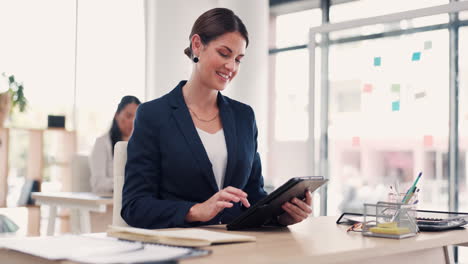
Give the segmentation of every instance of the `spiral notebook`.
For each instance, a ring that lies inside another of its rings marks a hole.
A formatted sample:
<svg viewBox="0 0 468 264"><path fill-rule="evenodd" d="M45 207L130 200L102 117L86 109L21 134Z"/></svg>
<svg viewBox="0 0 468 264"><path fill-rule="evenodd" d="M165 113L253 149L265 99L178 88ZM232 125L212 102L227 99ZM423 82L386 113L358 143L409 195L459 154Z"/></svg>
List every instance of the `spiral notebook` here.
<svg viewBox="0 0 468 264"><path fill-rule="evenodd" d="M98 263L102 264L150 262L174 260L190 257L208 255L211 251L205 250L169 246L125 241L105 236L104 233L99 235L68 235L48 237L5 238L0 240L0 248L4 248L32 255L51 260L70 260L82 263Z"/></svg>

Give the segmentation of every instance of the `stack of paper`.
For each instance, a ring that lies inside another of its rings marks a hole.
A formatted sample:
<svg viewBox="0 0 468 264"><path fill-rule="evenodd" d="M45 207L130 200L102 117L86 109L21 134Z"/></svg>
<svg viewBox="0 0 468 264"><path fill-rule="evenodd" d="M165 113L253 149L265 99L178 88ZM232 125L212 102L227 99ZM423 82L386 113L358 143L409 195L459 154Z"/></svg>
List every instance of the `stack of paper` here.
<svg viewBox="0 0 468 264"><path fill-rule="evenodd" d="M149 261L160 261L180 258L192 253L192 249L170 247L159 245L151 245L134 242L123 241L112 238L104 237L100 238L74 235L64 235L66 236L44 237L10 238L0 239L0 248L4 248L17 251L51 260L71 260L84 263L129 263Z"/></svg>

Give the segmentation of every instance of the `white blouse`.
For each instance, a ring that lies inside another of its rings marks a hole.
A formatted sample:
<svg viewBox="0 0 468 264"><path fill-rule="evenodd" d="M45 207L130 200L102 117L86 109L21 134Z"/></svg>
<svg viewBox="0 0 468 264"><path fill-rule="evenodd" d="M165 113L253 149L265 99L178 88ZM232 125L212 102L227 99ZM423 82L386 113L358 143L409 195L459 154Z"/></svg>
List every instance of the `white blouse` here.
<svg viewBox="0 0 468 264"><path fill-rule="evenodd" d="M213 172L218 186L220 191L223 187L225 174L227 163L227 159L228 155L227 150L223 128L217 132L213 134L207 132L198 128L197 127L197 131L207 153L209 159L212 165Z"/></svg>
<svg viewBox="0 0 468 264"><path fill-rule="evenodd" d="M113 184L114 180L113 173L113 161L111 141L109 132L98 138L97 138L92 151L89 157L89 161L91 173L90 184L91 182L92 191L96 193L109 193L113 192Z"/></svg>

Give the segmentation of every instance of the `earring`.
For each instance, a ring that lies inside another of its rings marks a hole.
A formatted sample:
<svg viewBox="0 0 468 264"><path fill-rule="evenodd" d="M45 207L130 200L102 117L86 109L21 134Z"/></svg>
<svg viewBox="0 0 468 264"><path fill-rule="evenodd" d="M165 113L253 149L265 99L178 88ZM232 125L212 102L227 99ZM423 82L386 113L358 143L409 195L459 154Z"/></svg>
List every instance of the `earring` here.
<svg viewBox="0 0 468 264"><path fill-rule="evenodd" d="M196 63L200 62L199 61L199 58L195 56L193 58L193 62Z"/></svg>

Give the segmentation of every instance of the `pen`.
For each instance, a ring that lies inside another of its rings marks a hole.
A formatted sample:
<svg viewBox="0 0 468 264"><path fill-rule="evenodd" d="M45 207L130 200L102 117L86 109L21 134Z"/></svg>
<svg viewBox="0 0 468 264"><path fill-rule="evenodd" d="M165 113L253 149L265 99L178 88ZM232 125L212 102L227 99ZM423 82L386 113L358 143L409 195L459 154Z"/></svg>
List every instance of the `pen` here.
<svg viewBox="0 0 468 264"><path fill-rule="evenodd" d="M412 191L410 193L406 198L406 200L403 200L403 203L408 204L409 202L412 198L414 196L416 187L414 187Z"/></svg>
<svg viewBox="0 0 468 264"><path fill-rule="evenodd" d="M409 201L409 197L416 189L416 184L417 184L419 180L422 175L422 173L421 171L413 184L408 190L405 195L402 201L402 203L406 203L407 201L408 199Z"/></svg>

